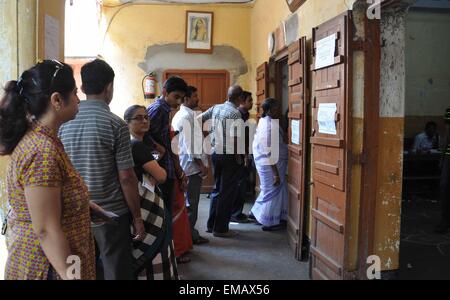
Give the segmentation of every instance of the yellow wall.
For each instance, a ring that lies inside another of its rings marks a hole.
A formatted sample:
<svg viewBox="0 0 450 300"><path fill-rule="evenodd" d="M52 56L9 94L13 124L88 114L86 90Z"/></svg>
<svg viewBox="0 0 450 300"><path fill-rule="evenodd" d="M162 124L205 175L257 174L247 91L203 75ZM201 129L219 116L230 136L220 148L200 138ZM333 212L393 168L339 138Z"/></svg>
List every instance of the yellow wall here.
<svg viewBox="0 0 450 300"><path fill-rule="evenodd" d="M116 73L115 90L115 96L111 105L112 111L119 115L123 114L127 107L136 103L144 104L142 90L142 79L145 74L144 70L138 65L145 60L148 47L154 45L162 45L175 43L185 45L186 11L191 10L210 11L214 12L214 46L232 46L240 51L246 62L251 62L250 15L251 7L247 5L169 5L145 4L147 5L126 5L119 8L103 8L102 32L108 28L103 45L101 47L101 54L114 69ZM241 84L245 89L249 89L253 81L249 73L239 77L237 83ZM206 54L189 54L197 56Z"/></svg>
<svg viewBox="0 0 450 300"><path fill-rule="evenodd" d="M270 55L267 49L267 41L269 34L275 30L278 26L292 14L287 6L285 1L277 0L256 0L252 12L251 24L252 52L252 70L254 75L257 67L269 59ZM352 8L354 0L307 0L300 8L297 12L299 19L299 30L300 36L306 36L309 40L312 35L312 28Z"/></svg>
<svg viewBox="0 0 450 300"><path fill-rule="evenodd" d="M400 233L402 190L403 152L403 139L404 119L399 117L381 117L379 125L379 140L378 173L377 179L378 181L378 191L376 209L376 223L375 228L374 253L382 259L382 270L394 270L399 268Z"/></svg>

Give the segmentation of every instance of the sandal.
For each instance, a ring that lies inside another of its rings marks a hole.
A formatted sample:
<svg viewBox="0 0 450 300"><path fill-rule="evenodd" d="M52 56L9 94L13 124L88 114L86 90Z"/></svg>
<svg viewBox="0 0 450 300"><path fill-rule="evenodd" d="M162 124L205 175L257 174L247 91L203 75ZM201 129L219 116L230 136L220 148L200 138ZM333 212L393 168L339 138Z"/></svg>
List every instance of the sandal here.
<svg viewBox="0 0 450 300"><path fill-rule="evenodd" d="M183 255L181 256L176 258L177 263L180 264L184 264L189 263L191 262L191 258L187 257L189 256Z"/></svg>

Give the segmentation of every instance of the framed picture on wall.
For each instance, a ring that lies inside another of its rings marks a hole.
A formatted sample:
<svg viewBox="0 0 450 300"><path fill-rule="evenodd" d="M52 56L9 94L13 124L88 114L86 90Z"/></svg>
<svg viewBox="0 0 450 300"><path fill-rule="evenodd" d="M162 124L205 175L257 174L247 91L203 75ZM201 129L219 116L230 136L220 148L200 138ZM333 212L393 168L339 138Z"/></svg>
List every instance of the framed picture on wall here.
<svg viewBox="0 0 450 300"><path fill-rule="evenodd" d="M211 54L213 51L213 38L214 20L214 16L213 12L209 12L187 11L186 24L186 38L185 51L188 53L202 53Z"/></svg>

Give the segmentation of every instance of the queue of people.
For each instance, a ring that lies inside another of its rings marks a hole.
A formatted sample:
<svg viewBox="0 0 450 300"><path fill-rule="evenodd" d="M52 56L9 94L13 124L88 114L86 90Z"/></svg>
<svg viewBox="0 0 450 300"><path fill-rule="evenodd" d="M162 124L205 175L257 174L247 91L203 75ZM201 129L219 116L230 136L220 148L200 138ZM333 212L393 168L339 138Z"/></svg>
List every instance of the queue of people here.
<svg viewBox="0 0 450 300"><path fill-rule="evenodd" d="M8 81L0 106L0 155L11 156L7 177L8 211L5 229L8 253L5 278L11 280L35 279L42 280L68 279L145 280L180 280L177 264L191 262L188 254L194 245L209 244L209 239L201 235L197 223L201 186L208 173L208 159L203 147L203 124L210 122L211 149L215 188L211 195L210 213L206 230L219 238L231 238L239 234L229 229L230 222L249 223L249 217L262 226L263 230L276 230L284 227L287 219L287 193L286 180L287 150L282 131L275 121L279 118L280 103L274 99L267 99L262 106L264 114L256 131L256 138L251 152L251 128L235 126L238 120L246 122L253 105L251 93L246 92L239 86L233 86L229 89L227 101L202 113L196 111L199 101L197 89L178 77L168 78L163 87L162 96L148 107L133 105L125 113L123 119L112 113L109 107L114 95L114 71L105 61L97 59L84 65L81 71L83 92L87 95L87 101L79 101L72 67L56 61L43 61L21 75L18 81ZM261 193L249 216L243 213L247 178L254 163L261 179ZM239 148L243 139L244 147Z"/></svg>

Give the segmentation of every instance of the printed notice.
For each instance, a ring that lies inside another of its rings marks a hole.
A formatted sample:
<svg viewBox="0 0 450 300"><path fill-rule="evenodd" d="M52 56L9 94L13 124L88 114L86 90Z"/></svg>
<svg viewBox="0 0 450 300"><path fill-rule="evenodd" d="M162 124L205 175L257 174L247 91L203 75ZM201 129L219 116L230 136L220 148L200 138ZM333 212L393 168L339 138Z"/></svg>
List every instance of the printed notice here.
<svg viewBox="0 0 450 300"><path fill-rule="evenodd" d="M337 135L336 124L335 115L336 117L337 107L336 103L321 103L323 104L319 104L318 117L319 133L334 135Z"/></svg>
<svg viewBox="0 0 450 300"><path fill-rule="evenodd" d="M336 39L336 34L327 37L323 39L316 42L316 56L315 69L320 69L334 64L335 62Z"/></svg>
<svg viewBox="0 0 450 300"><path fill-rule="evenodd" d="M298 120L292 120L291 125L291 138L292 144L300 145L300 121Z"/></svg>
<svg viewBox="0 0 450 300"><path fill-rule="evenodd" d="M45 59L59 59L60 53L60 25L58 20L48 15L45 15Z"/></svg>

